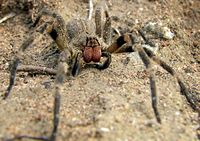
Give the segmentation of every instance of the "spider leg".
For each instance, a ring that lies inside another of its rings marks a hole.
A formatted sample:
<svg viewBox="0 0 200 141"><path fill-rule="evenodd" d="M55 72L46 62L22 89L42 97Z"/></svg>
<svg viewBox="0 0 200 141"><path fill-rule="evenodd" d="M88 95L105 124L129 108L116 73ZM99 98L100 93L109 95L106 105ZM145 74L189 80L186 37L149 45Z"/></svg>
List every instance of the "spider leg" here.
<svg viewBox="0 0 200 141"><path fill-rule="evenodd" d="M144 50L146 53L150 58L164 69L174 77L176 78L180 87L181 92L186 98L188 102L192 108L200 113L200 108L197 103L196 100L194 100L193 96L189 93L188 89L185 85L182 80L177 74L174 69L165 62L159 58L157 57L156 56L152 51L146 48L144 48ZM151 46L155 46L150 40L146 38L144 32L141 30L138 31L146 43L150 45Z"/></svg>
<svg viewBox="0 0 200 141"><path fill-rule="evenodd" d="M105 43L110 44L111 40L111 34L112 30L111 25L111 19L107 10L103 11L105 12L106 20L104 25L103 34L103 38L105 42Z"/></svg>
<svg viewBox="0 0 200 141"><path fill-rule="evenodd" d="M97 68L100 69L104 69L108 68L111 62L111 54L108 52L102 52L102 57L107 57L107 58L103 64L97 64Z"/></svg>
<svg viewBox="0 0 200 141"><path fill-rule="evenodd" d="M181 92L186 98L188 102L194 110L198 111L200 114L200 108L197 103L189 92L187 88L180 77L177 74L174 69L162 60L160 58L156 57L154 53L151 51L147 49L145 49L145 51L152 60L154 61L169 73L176 78L180 87L181 91Z"/></svg>
<svg viewBox="0 0 200 141"><path fill-rule="evenodd" d="M16 76L17 68L20 62L20 60L18 56L19 55L23 53L29 46L33 41L34 39L34 37L32 36L26 40L21 46L19 49L18 53L19 54L15 56L13 60L10 64L9 66L10 70L10 75L9 84L3 97L3 99L5 99L9 96L12 89L13 88Z"/></svg>
<svg viewBox="0 0 200 141"><path fill-rule="evenodd" d="M16 136L12 138L8 139L4 139L3 141L12 141L16 140L27 139L38 140L47 141L51 141L46 137L38 137L23 135L19 135L17 136Z"/></svg>
<svg viewBox="0 0 200 141"><path fill-rule="evenodd" d="M95 17L96 31L96 35L101 38L102 36L102 9L103 7L99 5L98 5L96 9L95 10Z"/></svg>
<svg viewBox="0 0 200 141"><path fill-rule="evenodd" d="M56 71L57 72L55 69L51 68L38 66L28 65L20 65L19 67L18 65L17 71L20 72L20 71L25 72L30 72L36 74L52 75L56 75ZM73 60L72 70L71 73L74 77L78 75L80 70L80 65L81 55L79 52ZM105 62L107 62L106 60Z"/></svg>
<svg viewBox="0 0 200 141"><path fill-rule="evenodd" d="M16 56L13 61L10 65L10 75L9 84L3 97L3 99L5 99L9 96L12 89L13 88L16 76L16 74L17 68L19 64L19 60Z"/></svg>
<svg viewBox="0 0 200 141"><path fill-rule="evenodd" d="M155 80L155 74L153 73L151 60L150 59L144 50L140 45L136 45L135 48L138 51L139 55L141 58L146 67L149 74L150 84L151 91L152 107L154 111L154 113L159 124L160 122L161 124L161 120L159 112L157 106L157 90Z"/></svg>
<svg viewBox="0 0 200 141"><path fill-rule="evenodd" d="M56 75L56 70L52 68L38 66L28 65L20 65L17 69L18 72L22 71L23 72L30 72L36 74L45 74L52 75Z"/></svg>
<svg viewBox="0 0 200 141"><path fill-rule="evenodd" d="M47 27L46 31L52 38L56 43L57 44L59 49L62 50L66 49L67 47L72 53L72 49L68 46L68 42L66 26L64 25L66 25L64 19L58 14L54 12L46 10L47 9L43 9L39 14L36 19L35 24L34 22L33 26L36 26L40 20L42 16L49 16L56 20L54 20L49 23L51 25Z"/></svg>
<svg viewBox="0 0 200 141"><path fill-rule="evenodd" d="M19 56L22 55L27 48L31 46L29 45L34 41L34 37L32 34L20 47L18 53L17 51L17 55L13 58L15 59L10 63L10 75L9 84L3 97L3 99L5 99L9 96L12 89L14 85L16 74L18 66L20 62ZM39 32L43 33L46 28L47 24L43 24L38 30Z"/></svg>
<svg viewBox="0 0 200 141"><path fill-rule="evenodd" d="M74 57L76 58L72 60L74 61L72 67L72 72L71 72L74 77L78 75L80 70L80 63L81 57L82 57L80 53L77 53L76 57Z"/></svg>
<svg viewBox="0 0 200 141"><path fill-rule="evenodd" d="M105 43L110 44L111 40L111 30L112 32L111 23L111 19L109 15L108 8L105 2L106 1L102 1L102 2L98 4L96 9L95 12L95 17L96 31L96 35L101 38L102 38L103 35L103 38L105 42ZM104 25L103 24L103 13L105 14L105 18L106 18Z"/></svg>
<svg viewBox="0 0 200 141"><path fill-rule="evenodd" d="M154 111L154 113L158 122L161 123L161 120L160 115L157 108L157 92L155 80L155 76L152 70L152 64L150 59L144 50L140 45L140 44L136 44L134 47L134 50L133 47L132 46L136 43L137 43L137 39L131 34L125 34L121 36L116 40L116 41L109 46L106 50L107 51L111 53L131 52L132 52L136 49L137 52L138 50L139 55L146 67L148 72L149 72L150 85L151 91L152 107Z"/></svg>
<svg viewBox="0 0 200 141"><path fill-rule="evenodd" d="M55 91L54 112L53 129L49 139L49 141L55 141L56 139L57 133L59 122L59 117L60 105L61 101L60 103L61 95L61 86L63 85L64 81L65 78L67 74L69 69L69 65L67 64L66 59L68 59L68 55L72 55L70 54L69 54L68 50L64 50L66 51L61 52L59 59L59 63L58 65L56 77L55 82Z"/></svg>
<svg viewBox="0 0 200 141"><path fill-rule="evenodd" d="M60 50L66 53L65 55L69 58L65 58L65 61L69 64L72 62L67 62L72 60L73 61L72 68L72 72L71 72L73 76L76 76L78 73L80 69L80 59L81 57L79 53L75 53L77 52L67 43L69 42L68 39L66 25L64 20L59 14L45 10L41 12L41 15L47 15L52 17L57 20L55 21L54 21L52 26L47 29L47 31L52 38L55 42ZM40 15L36 21L37 23L41 17Z"/></svg>
<svg viewBox="0 0 200 141"><path fill-rule="evenodd" d="M94 1L90 0L87 2L89 3L88 8L89 6L88 13L87 19L90 20L92 19L93 7L93 2Z"/></svg>
<svg viewBox="0 0 200 141"><path fill-rule="evenodd" d="M54 104L54 114L53 125L53 129L49 140L51 141L55 141L56 139L57 132L59 123L59 117L60 105L61 101L60 103L61 99L60 101L61 97L60 92L57 88L56 90Z"/></svg>
<svg viewBox="0 0 200 141"><path fill-rule="evenodd" d="M69 47L68 48L67 34L64 20L63 19L61 16L53 12L45 11L47 10L42 10L39 15L36 19L35 23L32 25L36 26L40 20L43 15L45 15L53 17L55 20L50 23L45 23L40 26L39 27L39 28L35 30L39 32L42 34L46 31L52 38L56 43L61 51L65 49L70 51L69 52L72 54L75 52ZM24 53L24 52L34 40L34 36L32 34L21 46L19 50L18 54L14 59L10 66L11 75L10 76L9 86L8 86L6 91L3 97L3 99L6 99L9 95L13 87L19 62L19 55ZM27 66L25 70L28 71L29 71L33 70L33 66L32 68L31 68ZM44 72L50 73L53 71L47 71L50 69L46 68ZM40 69L39 67L38 71L42 71ZM34 70L36 70L37 66L35 69Z"/></svg>
<svg viewBox="0 0 200 141"><path fill-rule="evenodd" d="M132 45L136 42L134 37L130 34L126 34L119 36L116 40L116 41L111 44L106 50L107 52L114 53L128 52L132 52L134 51L132 47Z"/></svg>
<svg viewBox="0 0 200 141"><path fill-rule="evenodd" d="M151 91L152 107L154 111L154 113L158 122L161 123L161 120L160 115L157 108L157 91L156 87L155 78L154 74L152 70L152 64L150 59L144 50L140 45L141 44L136 44L134 47L134 50L133 47L132 46L137 42L136 38L131 34L125 34L121 36L116 40L116 41L109 46L106 50L107 51L111 53L131 52L132 52L136 49L137 52L138 50L139 55L146 67L148 72L149 72L150 85Z"/></svg>
<svg viewBox="0 0 200 141"><path fill-rule="evenodd" d="M54 112L53 125L53 129L50 136L47 137L43 136L36 137L27 135L22 135L14 136L16 137L9 139L4 140L6 141L12 141L20 139L29 139L45 141L55 141L56 139L57 132L59 123L59 116L61 96L61 87L64 82L65 77L68 72L69 67L67 63L66 62L67 56L65 55L69 55L67 51L62 51L59 58L59 62L56 75L55 82L55 87L54 104Z"/></svg>

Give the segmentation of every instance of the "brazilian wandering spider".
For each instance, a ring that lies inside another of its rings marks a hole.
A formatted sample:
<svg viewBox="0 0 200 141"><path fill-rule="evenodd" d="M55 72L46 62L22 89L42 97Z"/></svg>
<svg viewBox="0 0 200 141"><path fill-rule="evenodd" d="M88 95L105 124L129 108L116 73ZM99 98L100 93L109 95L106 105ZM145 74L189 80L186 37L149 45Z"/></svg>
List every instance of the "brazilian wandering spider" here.
<svg viewBox="0 0 200 141"><path fill-rule="evenodd" d="M61 16L56 13L46 10L42 10L39 14L33 26L37 26L36 31L42 34L47 33L52 37L60 51L59 62L56 70L52 68L47 68L34 66L22 65L18 67L20 60L19 58L20 54L24 53L25 51L34 40L34 35L30 36L21 46L19 50L11 64L11 69L10 82L5 94L4 99L8 97L14 84L16 72L19 71L37 72L56 75L55 82L55 97L53 129L51 135L47 137L16 136L16 137L12 139L30 138L38 140L45 140L52 141L56 140L57 128L58 128L59 120L60 94L60 87L64 82L64 78L69 74L75 76L79 74L79 71L82 67L81 60L84 60L86 68L91 67L96 68L101 70L105 69L110 66L111 60L111 53L132 52L137 51L145 66L149 74L151 93L152 103L152 107L154 111L157 121L161 124L161 119L157 107L157 93L154 75L153 71L151 70L152 64L151 60L155 62L177 79L179 85L182 93L190 104L192 108L200 112L199 106L198 108L195 102L192 98L183 82L180 77L176 74L173 68L157 57L155 55L152 51L146 48L141 47L142 42L138 42L134 33L127 33L119 36L116 40L112 41L112 33L111 20L106 4L99 4L95 11L95 25L89 16L87 20L80 19L72 20L66 24ZM138 30L138 34L142 37L146 44L152 45L150 41L146 37L142 30ZM46 16L49 20L41 23L41 19ZM100 64L101 57L106 58L104 62ZM104 13L106 21L105 19L104 25L102 19Z"/></svg>

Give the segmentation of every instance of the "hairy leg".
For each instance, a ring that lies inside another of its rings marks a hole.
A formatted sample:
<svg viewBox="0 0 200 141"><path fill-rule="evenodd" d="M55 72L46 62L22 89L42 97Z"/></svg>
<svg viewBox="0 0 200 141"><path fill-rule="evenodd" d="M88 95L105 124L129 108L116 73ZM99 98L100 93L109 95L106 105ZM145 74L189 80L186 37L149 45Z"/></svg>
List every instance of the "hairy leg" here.
<svg viewBox="0 0 200 141"><path fill-rule="evenodd" d="M5 99L9 96L13 86L14 86L15 79L18 66L20 62L19 56L21 56L30 45L34 40L34 34L31 34L31 36L23 42L23 43L20 47L16 55L13 60L10 64L10 77L9 84L5 93L3 97L3 99ZM44 32L47 26L47 24L42 24L44 25L41 25L39 29L36 30L42 33Z"/></svg>
<svg viewBox="0 0 200 141"><path fill-rule="evenodd" d="M135 46L136 51L138 51L139 55L146 67L149 74L150 83L151 95L152 103L152 107L154 111L154 113L159 124L160 122L161 124L161 120L160 115L158 111L157 104L157 91L155 79L155 74L153 72L152 67L152 63L150 59L144 50L141 46L140 44L139 44Z"/></svg>
<svg viewBox="0 0 200 141"><path fill-rule="evenodd" d="M97 5L97 8L95 10L95 17L96 31L96 35L101 38L102 36L102 14L103 16L102 12L102 8L104 8L100 5Z"/></svg>
<svg viewBox="0 0 200 141"><path fill-rule="evenodd" d="M81 57L82 59L81 53L77 53L75 59L73 59L73 62L71 74L75 77L76 76L79 74L81 65L80 63Z"/></svg>
<svg viewBox="0 0 200 141"><path fill-rule="evenodd" d="M177 74L174 69L162 60L160 58L156 57L154 53L147 49L145 49L145 51L151 59L159 65L174 77L176 78L180 87L181 92L186 98L188 102L192 108L200 113L200 105L198 105L196 100L194 100L194 99L190 93L189 92L187 88L180 77Z"/></svg>
<svg viewBox="0 0 200 141"><path fill-rule="evenodd" d="M106 50L107 51L111 53L131 52L136 51L140 54L139 55L147 69L148 73L149 73L150 85L151 92L152 106L154 113L158 122L161 123L161 120L160 115L157 108L157 92L155 80L155 76L152 69L152 64L151 60L144 50L141 46L141 44L138 44L138 42L135 36L131 34L125 34L117 38L117 40L109 46ZM134 49L133 47L134 44Z"/></svg>
<svg viewBox="0 0 200 141"><path fill-rule="evenodd" d="M111 25L111 19L109 15L108 8L105 2L106 1L104 1L100 2L97 6L97 7L95 11L95 17L96 31L96 35L101 38L103 37L103 38L105 42L105 43L110 44L111 40L111 34L112 30ZM105 14L105 23L103 20L103 14Z"/></svg>
<svg viewBox="0 0 200 141"><path fill-rule="evenodd" d="M103 38L105 42L105 43L110 44L111 42L111 34L112 30L111 25L111 19L107 10L104 11L106 18L106 19L103 30Z"/></svg>
<svg viewBox="0 0 200 141"><path fill-rule="evenodd" d="M94 1L90 0L88 2L88 14L87 19L90 20L92 19L93 7L93 2Z"/></svg>
<svg viewBox="0 0 200 141"><path fill-rule="evenodd" d="M28 65L20 65L17 69L17 71L28 72L36 74L53 75L56 75L56 70L52 68L38 66Z"/></svg>
<svg viewBox="0 0 200 141"><path fill-rule="evenodd" d="M61 90L62 84L63 84L67 73L68 73L69 66L68 65L66 62L66 59L69 58L65 55L69 55L67 51L63 52L61 52L59 59L59 63L57 69L55 81L55 86L54 103L54 110L53 129L50 135L51 136L45 137L47 136L41 136L37 137L26 135L20 135L16 136L13 138L9 139L5 139L5 141L12 141L22 139L29 139L45 141L55 141L56 139L57 132L59 123L59 114L60 108Z"/></svg>
<svg viewBox="0 0 200 141"><path fill-rule="evenodd" d="M58 14L54 12L49 11L45 9L43 9L39 14L36 19L35 23L33 25L34 27L39 23L40 19L44 16L48 16L52 19L49 21L48 22L48 27L46 28L46 32L49 33L49 34L56 43L57 44L59 49L62 50L66 49L67 47L69 51L70 49L68 45L68 40L67 36L66 25L64 19Z"/></svg>
<svg viewBox="0 0 200 141"><path fill-rule="evenodd" d="M59 15L53 12L45 11L47 10L42 10L39 14L33 26L36 26L39 22L42 16L46 15L51 17L52 19L48 22L41 24L35 31L34 29L33 35L32 35L23 43L19 49L18 53L12 62L10 66L11 75L10 76L9 86L8 86L4 96L3 99L6 99L9 95L14 85L15 78L19 62L20 62L18 55L19 57L19 55L24 53L24 52L30 45L34 40L34 32L36 31L41 33L42 34L45 32L49 33L49 34L56 43L58 46L60 50L66 50L66 49L72 54L73 54L73 50L69 47L68 48L68 43L67 39L65 23L62 17ZM26 71L34 70L38 69L37 70L41 71L41 68L35 68L33 67L27 66L26 69L25 69L25 65L23 69L28 70ZM43 71L44 72L51 73L54 71L49 71L49 69L48 68Z"/></svg>
<svg viewBox="0 0 200 141"><path fill-rule="evenodd" d="M10 70L10 75L9 84L3 97L3 99L5 99L9 96L12 89L13 88L16 76L17 69L20 62L20 60L18 56L22 54L28 47L33 41L34 40L34 36L32 36L26 40L21 46L19 49L18 53L17 54L14 58L12 62L11 62L9 66Z"/></svg>
<svg viewBox="0 0 200 141"><path fill-rule="evenodd" d="M181 92L186 98L191 107L199 113L200 113L200 105L198 103L193 97L190 93L187 88L183 82L183 81L178 75L173 68L166 63L164 61L157 57L156 56L152 51L146 48L144 48L144 50L146 53L150 58L164 69L174 77L175 77L178 82L178 83L180 87ZM147 37L146 39L144 32L141 30L138 31L140 35L141 35L145 42L151 46L155 46Z"/></svg>
<svg viewBox="0 0 200 141"><path fill-rule="evenodd" d="M132 45L135 44L135 38L130 34L125 34L120 36L116 39L117 40L113 42L106 50L107 52L114 53L128 52L132 52L134 51Z"/></svg>

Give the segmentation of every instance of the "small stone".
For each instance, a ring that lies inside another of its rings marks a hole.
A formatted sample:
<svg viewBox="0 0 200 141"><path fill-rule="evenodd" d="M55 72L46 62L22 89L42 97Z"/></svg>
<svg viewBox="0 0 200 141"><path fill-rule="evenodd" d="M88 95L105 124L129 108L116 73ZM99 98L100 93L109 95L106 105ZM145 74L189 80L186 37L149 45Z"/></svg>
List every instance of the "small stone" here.
<svg viewBox="0 0 200 141"><path fill-rule="evenodd" d="M99 129L101 130L99 131L108 132L110 131L110 129L103 127Z"/></svg>
<svg viewBox="0 0 200 141"><path fill-rule="evenodd" d="M116 22L120 21L120 18L117 16L112 16L112 20Z"/></svg>
<svg viewBox="0 0 200 141"><path fill-rule="evenodd" d="M174 35L174 33L172 33L168 27L163 27L163 38L170 40L173 39Z"/></svg>

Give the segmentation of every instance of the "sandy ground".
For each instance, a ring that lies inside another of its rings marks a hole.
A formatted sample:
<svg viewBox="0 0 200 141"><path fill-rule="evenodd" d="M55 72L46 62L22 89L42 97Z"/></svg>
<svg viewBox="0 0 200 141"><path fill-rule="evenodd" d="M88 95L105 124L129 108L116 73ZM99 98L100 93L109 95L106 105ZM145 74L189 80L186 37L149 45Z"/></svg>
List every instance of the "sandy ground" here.
<svg viewBox="0 0 200 141"><path fill-rule="evenodd" d="M62 94L60 116L60 121L57 140L62 141L68 140L73 141L145 141L154 140L158 141L162 140L169 141L198 141L197 129L199 126L198 113L192 110L184 96L180 94L180 89L175 79L160 67L155 65L154 70L156 75L156 79L158 91L158 108L161 114L162 124L157 124L151 105L150 91L148 75L146 73L145 68L141 60L136 53L112 54L112 63L108 69L101 71L94 69L85 69L75 78L71 77L65 82ZM188 87L194 94L197 99L200 100L200 13L200 0L194 0L109 0L108 3L111 16L113 16L113 25L117 28L127 28L132 29L140 27L147 21L159 21L171 29L175 36L173 40L161 41L159 50L157 55L172 66L184 80ZM0 100L0 139L12 137L15 135L32 135L37 136L50 134L52 128L54 89L54 80L52 76L38 75L30 75L26 73L17 73L16 83L10 97L6 100ZM21 7L16 7L11 10L17 12L16 16L0 24L0 83L1 85L0 90L1 96L5 91L9 80L8 63L12 60L14 53L23 42L25 37L28 37L31 29L29 27L30 15L33 15L34 9L24 12ZM55 10L62 15L66 22L75 17L86 17L87 11L87 2L79 0L68 1L62 0L44 0L45 4ZM28 54L34 54L30 51L36 52L36 60L39 56L36 51L40 52L45 47L51 46L52 40L48 37L44 36L44 40L36 43L34 51L30 50ZM7 9L1 12L1 17L10 11ZM34 65L34 62L27 62L25 59L23 61ZM130 60L127 65L126 61L128 57ZM44 84L49 85L46 88Z"/></svg>

